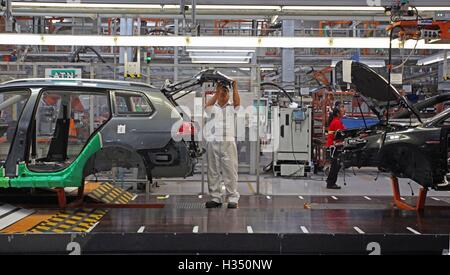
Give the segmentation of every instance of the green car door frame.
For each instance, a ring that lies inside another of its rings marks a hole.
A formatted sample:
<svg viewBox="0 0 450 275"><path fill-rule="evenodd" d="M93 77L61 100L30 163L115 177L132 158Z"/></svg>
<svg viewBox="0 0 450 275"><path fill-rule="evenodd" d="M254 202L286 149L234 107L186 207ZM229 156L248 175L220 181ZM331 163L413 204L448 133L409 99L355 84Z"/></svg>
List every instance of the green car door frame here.
<svg viewBox="0 0 450 275"><path fill-rule="evenodd" d="M32 126L41 97L46 89L35 89L31 91L30 96L18 120L18 124L12 142L8 156L4 165L0 171L0 187L6 188L10 187L17 188L31 188L76 187L81 187L83 180L83 170L87 162L94 154L102 149L102 137L98 130L91 135L81 152L71 164L60 171L40 172L34 172L29 169L27 165L27 160L29 159L29 155L32 131ZM109 99L109 92L105 92ZM1 94L6 91L0 91Z"/></svg>

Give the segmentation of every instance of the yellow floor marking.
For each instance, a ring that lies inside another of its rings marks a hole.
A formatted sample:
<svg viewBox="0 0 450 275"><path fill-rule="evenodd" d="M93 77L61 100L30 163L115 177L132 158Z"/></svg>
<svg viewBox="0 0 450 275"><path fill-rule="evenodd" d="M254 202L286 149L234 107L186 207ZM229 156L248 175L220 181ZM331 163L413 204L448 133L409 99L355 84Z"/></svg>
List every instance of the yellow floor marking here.
<svg viewBox="0 0 450 275"><path fill-rule="evenodd" d="M256 192L254 188L253 187L252 183L248 182L247 183L248 187L251 193L255 194Z"/></svg>

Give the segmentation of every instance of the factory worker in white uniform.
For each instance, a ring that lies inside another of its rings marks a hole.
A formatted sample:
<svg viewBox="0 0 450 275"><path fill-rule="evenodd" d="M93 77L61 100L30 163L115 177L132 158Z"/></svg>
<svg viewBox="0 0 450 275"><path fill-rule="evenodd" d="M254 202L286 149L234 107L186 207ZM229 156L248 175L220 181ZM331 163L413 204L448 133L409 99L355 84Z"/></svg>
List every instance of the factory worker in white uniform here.
<svg viewBox="0 0 450 275"><path fill-rule="evenodd" d="M217 83L216 91L213 97L207 101L205 108L209 119L205 129L205 136L207 143L207 149L208 169L207 173L208 179L208 184L211 200L206 203L206 208L220 208L227 198L228 204L228 208L233 209L237 208L240 196L237 190L238 184L238 161L237 148L235 139L236 128L235 115L240 107L240 98L237 86L237 82L233 80L233 91L231 97L229 88L220 83ZM221 180L223 180L226 191L225 198L222 197Z"/></svg>

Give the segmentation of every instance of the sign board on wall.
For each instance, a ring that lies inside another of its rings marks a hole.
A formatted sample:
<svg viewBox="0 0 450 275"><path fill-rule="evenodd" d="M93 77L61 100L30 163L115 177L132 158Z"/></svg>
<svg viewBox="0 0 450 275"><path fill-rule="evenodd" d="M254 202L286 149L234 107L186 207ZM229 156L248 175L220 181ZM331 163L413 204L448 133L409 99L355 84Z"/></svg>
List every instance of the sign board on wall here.
<svg viewBox="0 0 450 275"><path fill-rule="evenodd" d="M395 85L399 85L403 84L403 74L401 73L392 73L391 76L391 84Z"/></svg>
<svg viewBox="0 0 450 275"><path fill-rule="evenodd" d="M45 78L49 78L68 79L81 79L82 77L82 73L81 69L75 68L56 68L58 69L52 68L48 68L46 69L45 70Z"/></svg>

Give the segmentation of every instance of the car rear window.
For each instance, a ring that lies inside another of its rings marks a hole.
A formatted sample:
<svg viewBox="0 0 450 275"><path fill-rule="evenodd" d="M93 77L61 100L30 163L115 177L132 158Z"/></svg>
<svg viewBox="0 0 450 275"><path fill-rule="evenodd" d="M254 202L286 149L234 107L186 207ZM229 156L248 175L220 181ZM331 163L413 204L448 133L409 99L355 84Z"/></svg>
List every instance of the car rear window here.
<svg viewBox="0 0 450 275"><path fill-rule="evenodd" d="M148 98L144 94L137 92L115 92L115 109L117 114L122 115L149 115L153 113L153 108Z"/></svg>

